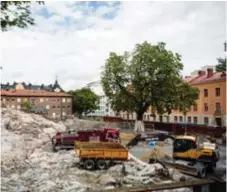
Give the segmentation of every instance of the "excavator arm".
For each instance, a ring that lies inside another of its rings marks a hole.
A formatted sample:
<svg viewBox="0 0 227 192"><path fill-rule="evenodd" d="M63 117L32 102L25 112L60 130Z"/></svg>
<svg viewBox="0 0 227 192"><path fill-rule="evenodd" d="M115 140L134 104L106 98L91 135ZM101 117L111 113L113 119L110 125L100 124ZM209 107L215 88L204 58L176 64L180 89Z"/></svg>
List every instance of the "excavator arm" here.
<svg viewBox="0 0 227 192"><path fill-rule="evenodd" d="M126 147L129 149L134 146L138 145L139 141L141 141L141 134L138 134L126 144Z"/></svg>
<svg viewBox="0 0 227 192"><path fill-rule="evenodd" d="M126 147L129 149L135 146L137 146L140 141L152 140L155 141L165 141L163 140L168 139L175 140L175 137L167 134L160 134L162 133L153 134L149 136L149 135L146 137L142 137L142 134L139 133L126 144Z"/></svg>

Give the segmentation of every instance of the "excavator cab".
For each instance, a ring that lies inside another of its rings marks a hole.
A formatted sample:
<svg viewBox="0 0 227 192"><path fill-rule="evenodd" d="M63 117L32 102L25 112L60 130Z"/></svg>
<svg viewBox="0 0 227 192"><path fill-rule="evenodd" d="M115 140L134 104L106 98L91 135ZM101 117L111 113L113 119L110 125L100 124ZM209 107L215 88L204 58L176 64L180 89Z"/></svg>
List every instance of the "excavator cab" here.
<svg viewBox="0 0 227 192"><path fill-rule="evenodd" d="M180 159L183 160L195 162L201 162L207 165L212 171L214 167L216 167L216 163L220 158L219 151L218 147L214 144L209 142L204 138L203 137L187 136L177 136L173 144L173 158L176 160Z"/></svg>

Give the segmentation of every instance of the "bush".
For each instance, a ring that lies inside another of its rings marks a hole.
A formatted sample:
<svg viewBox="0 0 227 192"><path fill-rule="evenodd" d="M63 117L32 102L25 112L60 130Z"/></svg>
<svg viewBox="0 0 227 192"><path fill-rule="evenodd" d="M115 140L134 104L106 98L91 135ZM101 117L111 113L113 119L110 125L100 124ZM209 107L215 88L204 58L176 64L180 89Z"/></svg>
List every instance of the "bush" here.
<svg viewBox="0 0 227 192"><path fill-rule="evenodd" d="M21 106L22 106L22 109L27 112L31 112L32 106L30 102L28 101L24 101Z"/></svg>

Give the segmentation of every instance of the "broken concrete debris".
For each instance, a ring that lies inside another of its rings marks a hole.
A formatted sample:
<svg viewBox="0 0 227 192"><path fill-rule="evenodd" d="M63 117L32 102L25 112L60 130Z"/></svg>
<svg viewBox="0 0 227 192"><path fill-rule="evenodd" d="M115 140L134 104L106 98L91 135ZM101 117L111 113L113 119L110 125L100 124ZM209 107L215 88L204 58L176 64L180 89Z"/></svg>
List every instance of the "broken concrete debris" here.
<svg viewBox="0 0 227 192"><path fill-rule="evenodd" d="M1 187L1 191L15 191L20 192L25 191L48 192L56 192L60 191L75 192L83 192L91 190L99 191L100 188L114 188L123 186L125 187L130 186L143 185L156 182L153 180L158 178L158 174L163 167L159 164L149 165L139 160L135 157L131 156L134 160L119 164L102 171L88 171L80 169L75 166L79 160L75 155L74 150L64 151L60 151L56 153L52 153L51 142L51 136L55 135L58 131L63 131L72 127L75 129L86 129L98 126L103 127L102 123L94 122L76 119L70 119L63 122L56 123L36 114L29 114L19 111L8 109L2 109L1 130Z"/></svg>

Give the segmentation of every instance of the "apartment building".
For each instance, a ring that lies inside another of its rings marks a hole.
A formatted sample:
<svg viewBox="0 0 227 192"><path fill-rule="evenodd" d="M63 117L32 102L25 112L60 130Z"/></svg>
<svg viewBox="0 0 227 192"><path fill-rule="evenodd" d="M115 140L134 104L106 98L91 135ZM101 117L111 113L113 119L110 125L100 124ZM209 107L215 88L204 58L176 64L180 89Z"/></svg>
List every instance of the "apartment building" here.
<svg viewBox="0 0 227 192"><path fill-rule="evenodd" d="M92 113L88 114L88 116L115 116L115 113L111 107L110 102L109 104L108 99L105 95L102 89L102 87L100 83L100 81L94 81L90 83L85 86L89 88L99 96L99 109L96 110Z"/></svg>
<svg viewBox="0 0 227 192"><path fill-rule="evenodd" d="M171 114L171 118L173 122L184 122L198 124L204 124L212 126L226 126L226 72L214 72L212 68L208 68L207 71L198 71L197 76L190 77L190 76L186 77L186 81L193 87L197 87L200 91L199 98L196 103L196 105L191 107L191 110L187 114L185 121L182 115L179 111L175 111Z"/></svg>
<svg viewBox="0 0 227 192"><path fill-rule="evenodd" d="M23 103L27 101L31 104L33 108L38 107L44 109L45 109L47 117L53 119L60 119L72 114L72 95L61 92L53 92L41 90L25 90L21 89L15 90L16 89L11 89L7 91L5 90L1 90L1 107L9 108L17 110L22 110Z"/></svg>
<svg viewBox="0 0 227 192"><path fill-rule="evenodd" d="M175 110L174 109L170 115L166 114L161 116L157 114L155 119L151 115L151 106L144 115L143 119L147 121L167 122L184 123L203 124L213 126L226 126L226 72L214 72L214 68L207 68L205 72L201 70L197 72L197 75L189 76L185 76L185 81L193 87L197 87L200 91L199 98L196 102L196 106L192 106L190 110L184 118L183 114L179 111ZM136 120L136 113L129 114L125 112L122 112L121 115L123 119L131 119Z"/></svg>

